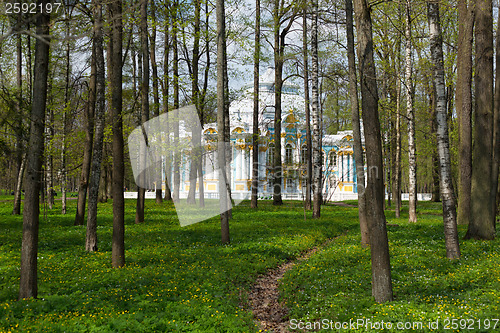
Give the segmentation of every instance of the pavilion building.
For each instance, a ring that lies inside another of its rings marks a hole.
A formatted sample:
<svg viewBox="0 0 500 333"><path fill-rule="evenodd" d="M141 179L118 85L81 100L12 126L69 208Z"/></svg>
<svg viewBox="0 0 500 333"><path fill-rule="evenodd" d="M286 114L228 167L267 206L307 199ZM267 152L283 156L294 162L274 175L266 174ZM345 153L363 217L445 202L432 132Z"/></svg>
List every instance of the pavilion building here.
<svg viewBox="0 0 500 333"><path fill-rule="evenodd" d="M259 143L259 183L258 192L260 198L272 198L272 181L271 176L272 164L276 137L281 141L281 151L283 171L282 184L282 194L284 199L302 199L305 195L306 153L305 100L299 93L299 87L285 82L282 91L282 128L277 137L274 129L274 69L270 68L259 78L259 129L261 137ZM232 196L239 199L250 198L252 178L252 153L253 95L253 84L245 86L241 96L230 104L231 161L230 168L231 172L230 183ZM356 167L353 156L353 142L352 131L343 131L333 135L324 135L322 139L323 165L323 197L328 200L357 199L357 184ZM206 198L218 198L218 169L215 150L217 134L217 123L204 124L202 131L202 138L205 149L203 160L204 190ZM181 161L181 174L180 197L186 198L190 187L189 175L190 161L186 154Z"/></svg>

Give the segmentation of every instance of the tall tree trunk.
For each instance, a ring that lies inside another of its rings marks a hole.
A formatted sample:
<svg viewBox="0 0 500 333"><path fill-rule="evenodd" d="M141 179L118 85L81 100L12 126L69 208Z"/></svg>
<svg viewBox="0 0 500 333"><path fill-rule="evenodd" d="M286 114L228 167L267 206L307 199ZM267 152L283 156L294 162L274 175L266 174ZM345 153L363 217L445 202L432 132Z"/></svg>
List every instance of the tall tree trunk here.
<svg viewBox="0 0 500 333"><path fill-rule="evenodd" d="M492 0L478 0L476 4L475 52L476 62L474 79L475 83L475 121L473 155L470 222L465 238L486 239L495 239L495 218L490 197L492 177L493 131L493 27Z"/></svg>
<svg viewBox="0 0 500 333"><path fill-rule="evenodd" d="M458 25L457 71L456 105L459 127L459 174L458 197L458 224L464 225L469 224L471 210L471 187L472 165L472 59L475 0L458 0L458 12L459 16Z"/></svg>
<svg viewBox="0 0 500 333"><path fill-rule="evenodd" d="M224 68L225 37L225 17L224 0L217 0L216 5L217 35L217 120L218 142L218 147L217 158L219 166L219 192L220 208L221 230L221 240L223 244L230 242L229 225L229 218L227 208L229 199L227 194L226 165L226 156L228 145L226 145L225 136L225 99Z"/></svg>
<svg viewBox="0 0 500 333"><path fill-rule="evenodd" d="M178 42L178 31L179 27L178 16L178 1L174 1L173 20L172 28L173 32L173 80L174 108L175 110L179 109L179 65ZM180 201L180 155L178 152L174 152L173 157L173 189L174 187L173 200L176 201ZM173 126L174 136L174 146L178 146L179 136L179 122L174 120Z"/></svg>
<svg viewBox="0 0 500 333"><path fill-rule="evenodd" d="M27 66L28 82L29 88L28 86L28 91L32 92L33 90L33 76L32 55L31 38L30 34L27 34ZM30 106L32 102L32 94L29 94L28 101L29 99ZM28 32L30 29L30 21L29 23L28 21L27 26Z"/></svg>
<svg viewBox="0 0 500 333"><path fill-rule="evenodd" d="M112 198L112 164L106 161L101 164L101 177L99 189L99 202L107 202L108 198ZM111 84L112 80L113 64L112 55L113 57L113 41L111 40L112 32L112 24L111 17L112 17L110 5L105 7L107 8L108 19L109 23L108 24L107 32L110 37L109 41L106 45L106 70L107 84ZM113 115L112 107L113 103L112 98L112 91L110 86L109 91L106 95L107 100L106 104L107 108L106 112L107 116L106 122L112 126L113 122ZM106 142L103 146L103 154L112 155L112 144Z"/></svg>
<svg viewBox="0 0 500 333"><path fill-rule="evenodd" d="M202 100L201 104L205 107L206 103L206 97L208 89L208 85L210 69L210 32L209 18L210 16L209 3L205 0L205 29L204 33L205 39L205 55L206 57L204 75L203 87L201 95ZM203 157L200 161L200 165L198 169L199 182L204 185L203 165L205 165L206 155L203 153ZM205 207L204 190L204 186L200 186L200 196L199 207ZM200 120L202 128L205 122L205 116L202 111Z"/></svg>
<svg viewBox="0 0 500 333"><path fill-rule="evenodd" d="M192 58L192 75L191 79L192 87L192 99L197 111L198 117L201 118L202 109L200 92L198 84L199 72L199 64L200 52L199 48L200 44L201 31L200 27L201 19L201 0L195 0L194 25L194 34ZM198 169L201 164L202 153L201 150L201 127L194 126L192 136L192 146L194 147L192 150L190 168L190 184L187 203L192 204L196 204L196 186L198 178ZM200 188L204 185L200 182L199 187Z"/></svg>
<svg viewBox="0 0 500 333"><path fill-rule="evenodd" d="M256 0L255 34L254 57L254 71L253 100L253 122L252 145L252 185L251 204L251 208L257 209L258 203L257 201L258 197L259 175L259 76L260 54L260 4L260 0Z"/></svg>
<svg viewBox="0 0 500 333"><path fill-rule="evenodd" d="M53 158L52 154L47 154L45 163L46 177L46 198L48 205L49 209L52 209L54 204L54 185L53 162ZM47 144L50 151L52 149L54 133L53 125L54 119L53 110L49 101L48 106L49 104L48 111L46 117L46 136ZM51 84L49 83L48 91L51 92ZM49 95L49 100L51 99Z"/></svg>
<svg viewBox="0 0 500 333"><path fill-rule="evenodd" d="M22 34L18 33L16 41L16 51L17 55L16 72L17 93L16 108L16 122L15 127L16 141L17 179L13 210L12 215L20 215L21 207L21 198L22 184L25 166L25 157L23 152L24 148L23 135L23 125L22 96ZM21 14L19 14L18 19L21 19Z"/></svg>
<svg viewBox="0 0 500 333"><path fill-rule="evenodd" d="M440 181L439 175L440 173L440 165L438 153L435 149L432 154L432 191L431 202L441 202Z"/></svg>
<svg viewBox="0 0 500 333"><path fill-rule="evenodd" d="M311 89L312 97L311 103L313 128L312 132L313 172L313 218L320 218L322 199L322 163L321 130L322 124L320 112L319 95L319 76L318 53L318 4L317 0L313 0L312 5L312 36L311 40L312 62L311 75L312 73L312 85Z"/></svg>
<svg viewBox="0 0 500 333"><path fill-rule="evenodd" d="M307 31L307 7L304 3L303 16L303 44L304 78L305 115L306 125L305 123L306 129L306 186L305 209L310 210L312 209L312 200L311 196L312 188L312 147L311 128L310 109L309 86L308 52Z"/></svg>
<svg viewBox="0 0 500 333"><path fill-rule="evenodd" d="M140 38L142 58L142 69L141 92L141 126L149 120L149 83L150 79L149 72L149 53L147 13L148 4L148 0L142 0L140 8ZM138 186L138 194L136 206L136 210L135 223L140 223L144 222L145 198L145 188ZM140 155L141 171L142 183L143 187L146 183L145 161L146 155L142 151Z"/></svg>
<svg viewBox="0 0 500 333"><path fill-rule="evenodd" d="M363 150L360 125L357 80L355 57L353 17L353 11L352 0L345 0L346 16L347 48L348 63L349 67L349 91L351 106L351 117L353 129L353 140L354 157L356 168L357 187L358 197L358 211L361 235L361 244L368 247L369 243L368 220L366 214L365 181Z"/></svg>
<svg viewBox="0 0 500 333"><path fill-rule="evenodd" d="M417 203L417 173L415 131L415 112L413 106L413 98L414 94L412 78L412 57L411 24L411 0L406 0L406 23L405 36L406 42L405 53L405 59L406 77L405 77L407 104L408 134L409 166L409 222L417 222L417 215L416 211Z"/></svg>
<svg viewBox="0 0 500 333"><path fill-rule="evenodd" d="M230 104L229 99L229 86L228 69L227 62L228 64L227 53L226 37L225 35L223 46L223 70L224 96L224 138L224 142L230 143L230 125L229 108ZM232 175L231 172L231 162L233 157L232 153L232 149L229 143L225 154L226 160L226 184L228 196L227 205L228 213L228 219L232 219L232 205L233 201L232 197L231 180ZM225 19L223 23L224 25L224 32L226 31L225 26Z"/></svg>
<svg viewBox="0 0 500 333"><path fill-rule="evenodd" d="M25 189L25 201L23 211L23 231L21 253L20 280L19 299L37 297L37 264L39 221L39 196L41 184L42 160L44 152L44 126L47 97L47 84L49 61L49 47L50 43L49 28L50 14L43 12L36 17L36 33L37 37L35 49L35 74L33 89L33 101L31 113L31 128L27 156L27 173ZM48 0L39 0L36 4L45 8Z"/></svg>
<svg viewBox="0 0 500 333"><path fill-rule="evenodd" d="M395 160L394 189L395 213L395 218L400 218L401 206L401 85L398 74L398 78L396 84L396 125L396 145Z"/></svg>
<svg viewBox="0 0 500 333"><path fill-rule="evenodd" d="M439 3L436 1L429 1L427 5L430 36L430 44L431 56L434 67L434 84L436 92L436 110L437 132L437 141L440 166L440 188L443 200L443 218L445 241L447 256L450 259L459 259L460 257L456 216L456 205L451 174L447 113L446 109L447 105L445 87L442 41L439 11Z"/></svg>
<svg viewBox="0 0 500 333"><path fill-rule="evenodd" d="M164 74L163 93L163 112L168 113L169 109L168 100L169 102L169 64L170 42L169 28L170 24L170 15L167 15L165 22L165 33L163 63ZM167 150L165 157L165 200L170 201L172 200L171 184L172 158L171 153ZM165 144L167 148L170 143L170 137L166 136L165 140L166 140ZM165 114L167 124L166 125L168 129L168 114Z"/></svg>
<svg viewBox="0 0 500 333"><path fill-rule="evenodd" d="M67 124L67 114L70 108L70 87L71 65L70 50L71 52L70 35L70 29L71 9L67 8L66 17L66 49L65 80L65 103L62 118L61 163L61 212L64 216L67 210L66 203L67 170L66 169L66 144L68 127Z"/></svg>
<svg viewBox="0 0 500 333"><path fill-rule="evenodd" d="M78 193L77 206L74 224L75 226L84 224L85 210L91 167L93 147L94 124L94 120L96 104L96 75L95 42L97 27L94 27L94 31L91 64L91 70L87 104L85 108L85 122L86 129L84 147L84 153L78 189Z"/></svg>
<svg viewBox="0 0 500 333"><path fill-rule="evenodd" d="M94 31L93 48L94 52L92 61L95 63L95 92L96 96L95 111L95 138L93 148L94 152L92 160L89 187L89 199L87 219L86 246L86 251L97 251L98 247L97 230L97 209L101 171L105 122L105 68L103 44L103 30L102 4L101 0L94 0Z"/></svg>
<svg viewBox="0 0 500 333"><path fill-rule="evenodd" d="M14 202L13 215L20 215L21 200L22 186L25 169L26 163L26 155L24 154L21 161L21 165L19 169L17 179L15 193Z"/></svg>
<svg viewBox="0 0 500 333"><path fill-rule="evenodd" d="M150 41L150 52L149 52L151 60L152 74L153 98L154 103L152 112L154 118L160 115L159 83L158 72L158 65L156 61L156 34L157 29L156 12L157 8L156 5L155 0L151 0L151 11L152 23ZM162 194L162 183L156 184L155 197L156 203L162 203L163 199Z"/></svg>
<svg viewBox="0 0 500 333"><path fill-rule="evenodd" d="M437 137L437 115L436 110L437 106L436 95L437 91L436 89L435 82L429 85L428 95L429 99L429 108L431 117L430 121L431 137L432 146L438 146ZM438 148L432 150L432 191L431 202L441 202L440 183L440 162L438 154Z"/></svg>
<svg viewBox="0 0 500 333"><path fill-rule="evenodd" d="M362 99L362 111L364 127L368 176L366 191L366 204L369 226L372 272L372 294L377 302L393 301L390 260L385 217L383 207L384 198L383 167L380 127L378 109L378 96L373 49L372 27L370 11L366 0L354 0L354 6L356 17L356 23L359 48L358 54L360 61L361 91Z"/></svg>
<svg viewBox="0 0 500 333"><path fill-rule="evenodd" d="M282 205L282 181L283 177L282 158L281 160L282 152L281 150L282 144L281 132L282 128L282 101L283 75L283 70L285 59L286 38L297 15L301 7L297 4L286 6L281 0L275 0L273 6L272 12L274 43L273 47L275 71L274 94L275 103L274 130L274 144L275 146L272 170L273 196L273 205ZM286 26L281 30L281 25L288 21ZM285 13L291 13L288 15Z"/></svg>
<svg viewBox="0 0 500 333"><path fill-rule="evenodd" d="M281 51L282 46L284 50L284 45L281 45L280 26L280 5L281 1L275 0L273 10L274 32L274 52L275 74L274 94L275 102L274 131L274 149L272 174L273 182L273 205L283 205L281 192L282 186L282 172L281 149L281 123L282 119L281 92L283 83L282 76L284 58L284 55Z"/></svg>
<svg viewBox="0 0 500 333"><path fill-rule="evenodd" d="M499 183L498 179L499 175L500 157L500 68L498 67L500 64L500 25L498 25L496 35L496 49L495 60L496 64L495 73L495 87L494 102L493 143L492 180L490 192L491 207L492 211L493 223L495 230L496 228L497 199L498 187Z"/></svg>
<svg viewBox="0 0 500 333"><path fill-rule="evenodd" d="M122 118L122 36L123 32L122 13L122 4L121 0L113 0L110 5L111 7L111 15L113 52L111 56L112 64L111 83L111 89L112 103L111 107L112 113L112 120L113 140L112 144L113 160L112 183L113 209L112 260L112 265L116 268L124 266L125 262L125 251L124 236L125 232L124 217L124 196L123 191L124 187L124 148Z"/></svg>

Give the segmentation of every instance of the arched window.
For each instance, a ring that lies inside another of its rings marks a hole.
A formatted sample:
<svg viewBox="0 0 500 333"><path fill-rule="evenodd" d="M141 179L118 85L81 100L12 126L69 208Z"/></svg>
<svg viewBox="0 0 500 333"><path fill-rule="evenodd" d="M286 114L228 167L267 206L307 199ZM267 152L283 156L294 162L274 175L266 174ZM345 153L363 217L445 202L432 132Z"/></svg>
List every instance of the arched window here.
<svg viewBox="0 0 500 333"><path fill-rule="evenodd" d="M303 145L301 149L301 164L307 164L307 145Z"/></svg>
<svg viewBox="0 0 500 333"><path fill-rule="evenodd" d="M292 164L293 162L293 149L291 144L287 144L285 147L285 164Z"/></svg>
<svg viewBox="0 0 500 333"><path fill-rule="evenodd" d="M329 167L332 168L336 166L337 164L337 156L335 150L332 149L329 154Z"/></svg>
<svg viewBox="0 0 500 333"><path fill-rule="evenodd" d="M267 151L267 157L268 165L273 165L274 155L274 150L275 148L273 143L271 143Z"/></svg>

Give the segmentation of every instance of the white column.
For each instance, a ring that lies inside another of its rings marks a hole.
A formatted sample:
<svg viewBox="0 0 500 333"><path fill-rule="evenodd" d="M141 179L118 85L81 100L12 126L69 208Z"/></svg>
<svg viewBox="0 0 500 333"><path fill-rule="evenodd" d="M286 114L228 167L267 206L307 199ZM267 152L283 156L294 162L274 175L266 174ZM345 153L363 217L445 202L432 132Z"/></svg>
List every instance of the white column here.
<svg viewBox="0 0 500 333"><path fill-rule="evenodd" d="M247 179L247 171L246 173L247 166L247 162L246 149L242 149L241 151L242 157L242 175L241 179Z"/></svg>
<svg viewBox="0 0 500 333"><path fill-rule="evenodd" d="M241 175L242 169L241 167L242 163L242 152L240 149L236 149L237 154L238 154L237 158L236 169L236 179L241 179L242 173Z"/></svg>

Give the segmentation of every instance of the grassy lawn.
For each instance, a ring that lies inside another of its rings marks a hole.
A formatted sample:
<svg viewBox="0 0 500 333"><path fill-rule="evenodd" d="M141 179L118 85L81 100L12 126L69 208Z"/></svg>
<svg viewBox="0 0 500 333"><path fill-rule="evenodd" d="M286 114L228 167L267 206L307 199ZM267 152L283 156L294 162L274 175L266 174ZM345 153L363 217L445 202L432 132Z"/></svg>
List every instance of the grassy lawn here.
<svg viewBox="0 0 500 333"><path fill-rule="evenodd" d="M261 211L252 211L247 201L236 208L231 223L231 245L220 246L219 218L181 228L172 205L167 203L158 206L152 199L147 201L146 223L134 225L135 200L126 200L126 267L119 269L111 268L112 203L99 205L99 253L84 252L85 227L73 227L76 200L71 200L67 216L60 215L60 200L52 211L42 211L39 256L39 300L16 301L18 291L22 217L10 215L12 206L11 202L0 202L0 331L64 332L171 332L253 332L257 330L246 300L246 292L259 274L330 238L339 237L308 260L298 264L286 274L281 287L284 300L291 310L290 319L314 322L323 319L340 322L365 318L374 323L381 320L394 322L439 321L441 332L446 318L471 319L476 331L488 323L482 320L500 318L500 242L461 241L463 260L451 262L446 259L439 204L419 202L419 224L407 224L407 206L400 219L394 219L394 212L386 211L388 223L400 225L389 227L389 234L395 302L377 306L371 299L369 250L359 247L357 208L325 206L320 220L312 220L309 212L305 222L301 202L287 202L280 208L273 207L270 202L260 202ZM466 228L459 228L462 236Z"/></svg>
<svg viewBox="0 0 500 333"><path fill-rule="evenodd" d="M384 320L384 331L400 331L397 326L409 328L411 324L413 331L448 331L488 332L500 330L500 254L500 239L488 242L470 240L460 241L462 256L460 261L449 261L446 257L440 204L419 201L419 223L408 224L407 206L402 218L396 219L393 211L386 211L388 223L399 225L388 227L391 258L393 289L395 298L394 302L378 305L372 300L370 286L371 277L370 264L370 251L359 247L360 237L353 232L339 238L326 249L314 256L308 261L297 265L285 275L281 289L283 299L291 310L290 318L297 321L293 328L306 327L308 322L327 332L333 324L360 322L360 326L347 325L348 330L356 331L381 331L376 329ZM466 227L459 226L460 237L465 234Z"/></svg>
<svg viewBox="0 0 500 333"><path fill-rule="evenodd" d="M305 220L302 208L298 202L285 202L284 207L276 208L269 202L261 202L262 211L254 212L247 201L236 208L231 223L231 246L220 246L220 227L218 218L181 228L171 204L156 205L152 199L147 201L146 223L134 225L135 200L126 200L126 266L120 270L111 268L112 203L101 204L98 223L99 252L89 253L84 251L85 227L73 227L76 200L71 200L67 216L60 215L60 200L51 211L42 211L39 245L39 299L17 302L22 224L22 216L11 216L11 202L0 202L0 310L0 331L67 332L89 331L94 332L167 332L172 331L225 332L251 332L256 330L246 299L246 292L255 280L256 276L312 247L340 234L347 229L358 230L355 209L328 207L320 220Z"/></svg>

